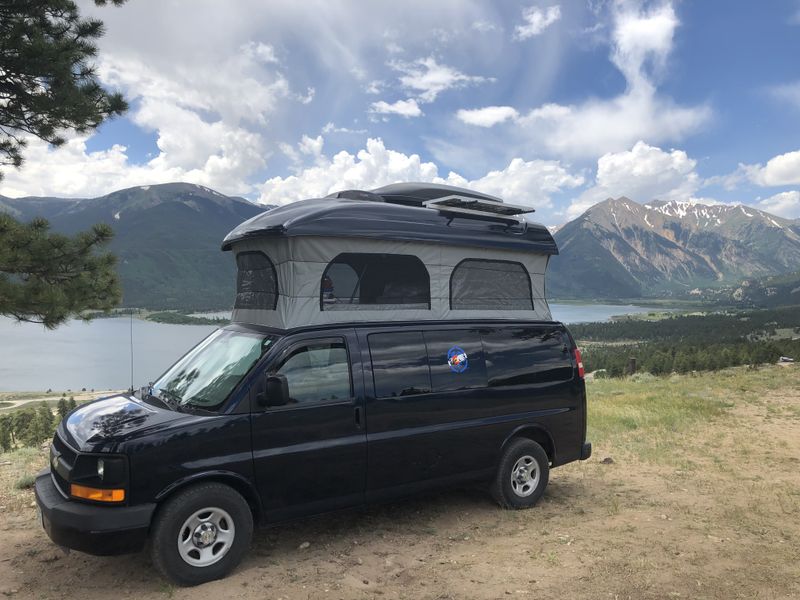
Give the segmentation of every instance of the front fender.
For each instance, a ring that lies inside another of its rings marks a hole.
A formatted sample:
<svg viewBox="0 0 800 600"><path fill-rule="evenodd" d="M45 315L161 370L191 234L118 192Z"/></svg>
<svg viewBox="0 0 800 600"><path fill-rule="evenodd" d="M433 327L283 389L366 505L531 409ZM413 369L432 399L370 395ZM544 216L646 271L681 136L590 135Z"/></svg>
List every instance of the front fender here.
<svg viewBox="0 0 800 600"><path fill-rule="evenodd" d="M241 494L250 505L255 520L259 519L263 513L260 496L252 481L240 474L235 472L222 470L212 470L203 472L193 473L172 483L160 491L156 496L156 501L160 505L176 492L196 483L212 481L228 485Z"/></svg>

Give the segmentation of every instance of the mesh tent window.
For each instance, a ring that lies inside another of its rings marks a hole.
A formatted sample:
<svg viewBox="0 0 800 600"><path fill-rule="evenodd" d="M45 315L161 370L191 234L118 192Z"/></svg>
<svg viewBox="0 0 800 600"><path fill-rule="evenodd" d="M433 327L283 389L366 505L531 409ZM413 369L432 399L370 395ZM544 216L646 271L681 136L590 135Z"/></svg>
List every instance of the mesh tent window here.
<svg viewBox="0 0 800 600"><path fill-rule="evenodd" d="M464 259L453 269L450 279L450 306L452 310L534 310L530 276L524 265L518 262L478 259Z"/></svg>
<svg viewBox="0 0 800 600"><path fill-rule="evenodd" d="M426 267L418 257L409 255L369 253L342 253L335 257L327 266L322 277L320 289L320 306L322 311L335 310L381 310L421 308L430 310L430 278Z"/></svg>
<svg viewBox="0 0 800 600"><path fill-rule="evenodd" d="M278 285L276 269L271 260L263 252L242 252L236 255L237 269L237 288L234 309L251 309L276 310L278 295Z"/></svg>

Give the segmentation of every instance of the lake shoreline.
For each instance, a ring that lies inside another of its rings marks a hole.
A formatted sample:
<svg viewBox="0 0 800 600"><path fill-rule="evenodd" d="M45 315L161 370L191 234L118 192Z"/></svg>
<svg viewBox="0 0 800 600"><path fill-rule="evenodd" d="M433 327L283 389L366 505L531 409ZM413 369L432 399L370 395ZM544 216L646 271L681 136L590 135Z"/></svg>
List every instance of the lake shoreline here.
<svg viewBox="0 0 800 600"><path fill-rule="evenodd" d="M8 318L0 318L0 390L17 391L51 389L60 393L66 390L98 389L113 390L136 388L156 379L172 364L214 330L228 323L229 313L194 314L189 317L214 318L211 323L199 324L160 323L126 314L86 322L79 320L70 321L53 330L45 330L41 325L17 322ZM665 306L656 311L651 307L628 304L570 304L550 303L553 319L569 325L586 322L606 322L619 315L634 314L646 315L653 312L664 312Z"/></svg>

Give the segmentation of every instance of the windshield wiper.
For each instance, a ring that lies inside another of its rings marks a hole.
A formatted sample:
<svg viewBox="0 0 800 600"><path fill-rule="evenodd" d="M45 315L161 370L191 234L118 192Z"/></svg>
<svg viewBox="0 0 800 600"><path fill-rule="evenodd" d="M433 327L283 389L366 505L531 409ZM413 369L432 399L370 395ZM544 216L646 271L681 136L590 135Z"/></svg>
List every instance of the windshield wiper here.
<svg viewBox="0 0 800 600"><path fill-rule="evenodd" d="M151 388L151 391L147 394L151 397L154 398L163 404L166 408L178 412L182 412L183 405L181 396L171 390Z"/></svg>

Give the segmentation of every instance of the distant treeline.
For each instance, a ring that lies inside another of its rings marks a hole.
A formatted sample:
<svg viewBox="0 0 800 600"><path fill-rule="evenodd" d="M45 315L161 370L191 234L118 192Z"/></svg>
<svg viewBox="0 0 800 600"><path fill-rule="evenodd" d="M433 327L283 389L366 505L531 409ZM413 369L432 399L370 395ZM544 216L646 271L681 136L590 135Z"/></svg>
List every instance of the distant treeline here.
<svg viewBox="0 0 800 600"><path fill-rule="evenodd" d="M605 369L609 376L624 376L630 357L636 358L637 370L658 374L720 369L731 366L760 364L776 362L783 355L800 360L800 306L775 309L736 313L677 316L657 321L649 321L632 319L614 322L573 325L570 329L583 348L584 362L588 371Z"/></svg>
<svg viewBox="0 0 800 600"><path fill-rule="evenodd" d="M24 446L34 447L51 438L58 423L78 405L73 397L68 398L62 397L57 404L55 414L47 403L43 402L37 407L26 407L21 409L9 411L0 414L0 450L5 451Z"/></svg>
<svg viewBox="0 0 800 600"><path fill-rule="evenodd" d="M222 318L218 318L200 317L194 316L180 312L169 311L151 313L147 316L147 320L160 323L171 324L211 325L223 326L230 323L230 319Z"/></svg>

